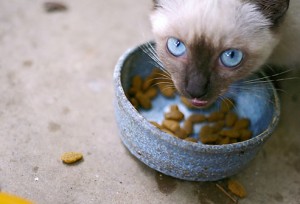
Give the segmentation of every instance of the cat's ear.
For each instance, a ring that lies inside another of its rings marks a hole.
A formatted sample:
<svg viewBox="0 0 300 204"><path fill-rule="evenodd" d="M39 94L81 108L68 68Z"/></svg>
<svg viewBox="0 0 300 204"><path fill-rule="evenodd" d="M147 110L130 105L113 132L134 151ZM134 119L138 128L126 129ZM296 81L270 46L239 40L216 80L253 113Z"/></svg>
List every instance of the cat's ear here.
<svg viewBox="0 0 300 204"><path fill-rule="evenodd" d="M289 7L289 4L290 0L254 0L254 2L258 5L261 11L272 23L273 27L277 27L284 18L285 15Z"/></svg>

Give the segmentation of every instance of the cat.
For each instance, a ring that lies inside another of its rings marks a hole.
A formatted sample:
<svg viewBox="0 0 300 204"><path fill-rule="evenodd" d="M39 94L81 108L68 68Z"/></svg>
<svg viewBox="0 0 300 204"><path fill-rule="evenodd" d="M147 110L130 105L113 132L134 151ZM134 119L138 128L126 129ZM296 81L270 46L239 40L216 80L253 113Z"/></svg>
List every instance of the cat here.
<svg viewBox="0 0 300 204"><path fill-rule="evenodd" d="M154 7L150 17L155 44L156 60L168 73L179 93L190 100L193 105L201 108L209 106L227 91L232 83L245 78L261 69L264 64L273 64L281 66L290 65L300 62L300 0L181 0L154 0Z"/></svg>

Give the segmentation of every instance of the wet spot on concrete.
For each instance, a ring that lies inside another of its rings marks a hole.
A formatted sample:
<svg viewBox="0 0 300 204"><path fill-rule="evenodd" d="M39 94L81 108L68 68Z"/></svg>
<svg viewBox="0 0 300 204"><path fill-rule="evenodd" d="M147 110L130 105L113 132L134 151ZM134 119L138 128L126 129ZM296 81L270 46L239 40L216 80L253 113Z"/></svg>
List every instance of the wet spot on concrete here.
<svg viewBox="0 0 300 204"><path fill-rule="evenodd" d="M296 145L298 144L291 144L287 150L290 154L291 155L298 157L300 151L300 147L298 146Z"/></svg>
<svg viewBox="0 0 300 204"><path fill-rule="evenodd" d="M70 109L68 107L64 107L62 110L62 112L65 116L66 115L70 113Z"/></svg>
<svg viewBox="0 0 300 204"><path fill-rule="evenodd" d="M34 166L36 167L32 167L34 168L32 169L34 173L37 173L39 168L38 166Z"/></svg>
<svg viewBox="0 0 300 204"><path fill-rule="evenodd" d="M62 12L67 10L67 6L65 4L58 2L45 2L44 4L44 8L47 13L58 12Z"/></svg>
<svg viewBox="0 0 300 204"><path fill-rule="evenodd" d="M11 72L7 73L7 78L10 86L12 87L16 86L16 74L14 72Z"/></svg>
<svg viewBox="0 0 300 204"><path fill-rule="evenodd" d="M293 96L292 94L292 101L295 103L299 102L298 101L298 95L294 94Z"/></svg>
<svg viewBox="0 0 300 204"><path fill-rule="evenodd" d="M16 105L17 105L21 102L20 101L16 102L13 98L12 100L7 101L6 105L5 103L6 107L10 107Z"/></svg>
<svg viewBox="0 0 300 204"><path fill-rule="evenodd" d="M54 122L49 122L48 126L48 130L51 132L56 132L60 130L61 129L61 125L58 124Z"/></svg>
<svg viewBox="0 0 300 204"><path fill-rule="evenodd" d="M229 198L217 188L216 184L217 184L216 182L200 182L196 184L195 191L198 196L199 199L199 203L203 204L226 203L232 203L233 201ZM218 182L218 184L221 185L221 186L225 185L223 181Z"/></svg>
<svg viewBox="0 0 300 204"><path fill-rule="evenodd" d="M34 63L30 60L27 60L23 61L23 66L26 67L31 67L33 64Z"/></svg>
<svg viewBox="0 0 300 204"><path fill-rule="evenodd" d="M177 186L177 179L171 177L163 174L159 172L156 172L155 178L158 186L158 188L160 191L161 192L168 195L172 193L176 190Z"/></svg>
<svg viewBox="0 0 300 204"><path fill-rule="evenodd" d="M278 192L275 194L271 196L273 197L275 201L282 203L284 200L283 196L279 193Z"/></svg>
<svg viewBox="0 0 300 204"><path fill-rule="evenodd" d="M300 174L300 159L299 159L295 161L293 167L294 165L294 169L296 170L296 172Z"/></svg>

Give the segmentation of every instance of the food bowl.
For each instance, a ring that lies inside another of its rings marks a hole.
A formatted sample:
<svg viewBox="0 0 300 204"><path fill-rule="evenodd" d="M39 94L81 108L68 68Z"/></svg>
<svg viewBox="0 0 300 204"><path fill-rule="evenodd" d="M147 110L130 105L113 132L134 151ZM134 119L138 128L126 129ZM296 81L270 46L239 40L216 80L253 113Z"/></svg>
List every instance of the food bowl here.
<svg viewBox="0 0 300 204"><path fill-rule="evenodd" d="M236 174L248 165L271 135L277 125L280 113L280 108L278 96L271 82L264 76L260 73L252 76L246 80L237 82L231 89L233 89L227 95L235 101L235 112L241 117L248 118L251 122L250 130L254 133L251 139L241 142L223 145L210 145L199 143L194 143L182 140L160 130L151 124L149 121L153 121L161 122L163 119L163 114L171 104L177 104L186 116L196 112L207 114L218 109L220 105L218 101L208 109L200 110L191 110L185 107L180 101L179 96L171 99L159 95L152 101L153 107L151 110L136 110L125 95L131 84L131 80L133 76L138 75L144 77L150 74L153 68L153 60L143 50L147 43L126 52L121 56L115 68L114 75L114 85L115 95L114 102L116 119L120 134L120 138L124 144L133 155L148 166L164 174L184 180L197 181L210 181L219 180ZM264 81L261 83L256 83L260 80Z"/></svg>

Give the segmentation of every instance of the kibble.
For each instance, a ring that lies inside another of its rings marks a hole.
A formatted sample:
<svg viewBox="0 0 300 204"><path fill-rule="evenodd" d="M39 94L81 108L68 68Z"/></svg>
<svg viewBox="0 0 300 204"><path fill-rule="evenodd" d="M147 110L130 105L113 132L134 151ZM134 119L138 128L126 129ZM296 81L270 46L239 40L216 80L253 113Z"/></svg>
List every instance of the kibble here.
<svg viewBox="0 0 300 204"><path fill-rule="evenodd" d="M129 100L133 106L137 109L139 107L139 103L136 98L133 97L132 96Z"/></svg>
<svg viewBox="0 0 300 204"><path fill-rule="evenodd" d="M252 132L250 130L246 129L243 129L239 131L240 133L240 137L241 141L244 141L250 139L252 135Z"/></svg>
<svg viewBox="0 0 300 204"><path fill-rule="evenodd" d="M165 120L162 122L162 126L167 129L174 133L180 130L180 125L177 121L171 120Z"/></svg>
<svg viewBox="0 0 300 204"><path fill-rule="evenodd" d="M184 114L181 112L179 110L177 105L174 105L170 107L170 111L166 113L165 114L165 119L171 120L180 121L184 118Z"/></svg>
<svg viewBox="0 0 300 204"><path fill-rule="evenodd" d="M243 185L239 182L235 180L231 179L228 182L228 188L232 193L241 198L243 198L247 196L247 194L246 190Z"/></svg>
<svg viewBox="0 0 300 204"><path fill-rule="evenodd" d="M154 68L151 73L151 74L147 76L144 80L141 76L137 75L132 78L131 85L128 90L126 94L126 95L129 99L134 107L137 109L139 108L150 109L152 106L151 100L155 98L156 97L158 93L158 88L162 94L163 95L169 98L174 97L176 94L176 90L171 79L165 77L165 76L160 69L156 68Z"/></svg>
<svg viewBox="0 0 300 204"><path fill-rule="evenodd" d="M152 108L152 104L150 98L145 95L145 94L140 91L136 93L136 98L141 107L145 109L150 109Z"/></svg>
<svg viewBox="0 0 300 204"><path fill-rule="evenodd" d="M207 119L209 122L214 122L218 121L223 120L225 116L223 112L216 111L218 112L214 112L209 115Z"/></svg>
<svg viewBox="0 0 300 204"><path fill-rule="evenodd" d="M158 129L163 130L161 131L165 132L171 135L176 137L176 135L171 131L165 128L162 127Z"/></svg>
<svg viewBox="0 0 300 204"><path fill-rule="evenodd" d="M152 99L156 97L157 95L157 89L153 87L148 89L144 92L146 96L147 97L150 99Z"/></svg>
<svg viewBox="0 0 300 204"><path fill-rule="evenodd" d="M228 109L226 113L220 111L214 112L207 116L200 114L194 114L190 115L187 119L183 121L183 126L182 129L179 122L184 119L184 115L179 109L177 105L173 105L169 107L170 112L165 113L165 119L162 124L162 127L170 132L170 134L176 137L189 141L194 142L198 141L196 138L192 139L186 139L189 138L194 138L189 136L193 134L193 126L198 123L208 122L208 124L202 126L200 130L198 135L199 139L203 144L218 145L231 144L250 139L253 133L248 129L250 122L248 119L243 118L238 120L238 116L234 112L230 112ZM173 116L177 114L181 116Z"/></svg>
<svg viewBox="0 0 300 204"><path fill-rule="evenodd" d="M150 88L151 88L154 83L155 80L153 74L149 75L149 76L145 78L144 83L142 85L142 90L145 91L146 91Z"/></svg>
<svg viewBox="0 0 300 204"><path fill-rule="evenodd" d="M174 87L173 89L171 82L167 80L163 81L158 84L158 87L160 91L164 96L168 98L172 98L175 97L176 90L175 89Z"/></svg>
<svg viewBox="0 0 300 204"><path fill-rule="evenodd" d="M193 114L189 116L188 119L190 121L193 123L201 123L206 121L206 116L201 114Z"/></svg>
<svg viewBox="0 0 300 204"><path fill-rule="evenodd" d="M225 130L221 130L219 134L222 136L225 136L231 138L235 138L235 139L240 137L240 133L238 131L231 129L223 129Z"/></svg>
<svg viewBox="0 0 300 204"><path fill-rule="evenodd" d="M233 109L234 105L234 102L230 99L226 99L222 101L220 105L220 111L224 113L226 113Z"/></svg>
<svg viewBox="0 0 300 204"><path fill-rule="evenodd" d="M196 107L191 104L188 99L184 97L180 97L181 101L184 105L190 109L196 109Z"/></svg>
<svg viewBox="0 0 300 204"><path fill-rule="evenodd" d="M132 87L138 90L141 90L143 81L142 80L141 76L137 75L133 77L132 83Z"/></svg>
<svg viewBox="0 0 300 204"><path fill-rule="evenodd" d="M83 154L78 152L68 152L64 153L61 157L61 159L64 163L68 164L72 164L79 161L83 158Z"/></svg>
<svg viewBox="0 0 300 204"><path fill-rule="evenodd" d="M231 127L235 124L238 119L238 117L234 112L230 112L226 114L225 118L225 122L227 127Z"/></svg>
<svg viewBox="0 0 300 204"><path fill-rule="evenodd" d="M221 137L223 136L219 137L217 141L216 140L216 144L220 145L229 144L230 144L230 138L228 137Z"/></svg>
<svg viewBox="0 0 300 204"><path fill-rule="evenodd" d="M151 124L160 129L161 128L161 124L160 126L157 122L153 121L150 121Z"/></svg>
<svg viewBox="0 0 300 204"><path fill-rule="evenodd" d="M218 134L209 134L205 135L202 135L200 138L201 142L205 144L207 144L214 143L218 140L219 136Z"/></svg>
<svg viewBox="0 0 300 204"><path fill-rule="evenodd" d="M186 131L184 129L180 128L178 130L174 132L175 136L176 136L181 139L184 139L188 137L188 135Z"/></svg>
<svg viewBox="0 0 300 204"><path fill-rule="evenodd" d="M234 128L235 130L248 129L250 124L250 120L245 118L239 120L235 123Z"/></svg>
<svg viewBox="0 0 300 204"><path fill-rule="evenodd" d="M194 142L192 143L197 143L199 141L195 138L191 137L188 137L184 139L185 141Z"/></svg>
<svg viewBox="0 0 300 204"><path fill-rule="evenodd" d="M247 140L252 137L252 131L249 130L250 124L250 120L246 118L239 119L238 115L232 110L236 103L231 99L226 98L220 103L219 110L208 115L200 114L192 114L185 119L183 112L181 112L176 104L170 106L169 111L164 113L164 119L161 124L152 121L151 124L165 132L181 139L192 142L196 142L201 141L203 144L218 145L230 144ZM176 93L172 80L165 78L165 74L159 69L156 68L152 70L151 74L145 77L144 79L140 76L133 76L131 86L126 94L126 95L133 106L137 109L141 108L146 109L152 109L152 100L158 95L158 91L164 96L168 98L174 97ZM181 101L188 109L196 109L186 97L180 97ZM200 123L204 123L198 134L197 132L198 137L194 139L194 125L199 124Z"/></svg>
<svg viewBox="0 0 300 204"><path fill-rule="evenodd" d="M210 135L212 135L214 133L214 129L210 126L208 125L206 125L202 127L199 134L200 138L203 137Z"/></svg>
<svg viewBox="0 0 300 204"><path fill-rule="evenodd" d="M184 121L183 129L187 132L188 136L189 135L193 133L193 125L192 121L188 120Z"/></svg>
<svg viewBox="0 0 300 204"><path fill-rule="evenodd" d="M225 124L225 122L223 121L219 121L215 123L211 126L212 128L214 133L216 133L220 131L224 128Z"/></svg>

